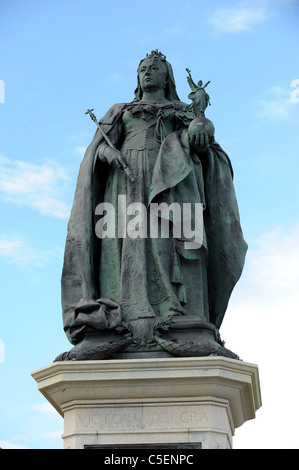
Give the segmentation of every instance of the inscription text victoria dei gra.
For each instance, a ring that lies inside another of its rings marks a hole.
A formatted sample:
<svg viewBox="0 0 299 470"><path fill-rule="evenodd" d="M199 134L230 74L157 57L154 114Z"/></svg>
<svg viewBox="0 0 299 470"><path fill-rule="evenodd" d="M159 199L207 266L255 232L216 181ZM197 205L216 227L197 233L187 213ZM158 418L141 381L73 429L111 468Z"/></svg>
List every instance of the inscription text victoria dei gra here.
<svg viewBox="0 0 299 470"><path fill-rule="evenodd" d="M186 406L182 407L178 410L171 406L161 407L161 410L157 410L153 411L151 406L130 407L108 408L101 410L90 409L88 413L85 412L79 415L80 424L87 428L96 429L108 429L118 428L128 429L137 427L144 430L153 428L158 429L166 426L178 428L191 427L197 427L199 424L204 425L209 425L208 410L205 410L205 405L199 409L193 406Z"/></svg>

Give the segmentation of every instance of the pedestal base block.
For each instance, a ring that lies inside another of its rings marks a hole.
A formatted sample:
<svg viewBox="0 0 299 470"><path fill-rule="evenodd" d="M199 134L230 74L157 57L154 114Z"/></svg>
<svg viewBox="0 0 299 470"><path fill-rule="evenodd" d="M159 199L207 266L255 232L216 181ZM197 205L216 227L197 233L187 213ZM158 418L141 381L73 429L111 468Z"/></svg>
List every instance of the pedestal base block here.
<svg viewBox="0 0 299 470"><path fill-rule="evenodd" d="M70 361L54 363L32 373L33 378L37 381L39 390L64 418L64 448L80 449L92 446L99 447L145 447L151 445L158 448L162 446L180 448L188 447L205 449L232 448L232 438L236 428L242 425L247 420L255 418L255 412L261 405L261 399L258 370L257 366L237 360L221 357L186 358L130 359L97 361Z"/></svg>

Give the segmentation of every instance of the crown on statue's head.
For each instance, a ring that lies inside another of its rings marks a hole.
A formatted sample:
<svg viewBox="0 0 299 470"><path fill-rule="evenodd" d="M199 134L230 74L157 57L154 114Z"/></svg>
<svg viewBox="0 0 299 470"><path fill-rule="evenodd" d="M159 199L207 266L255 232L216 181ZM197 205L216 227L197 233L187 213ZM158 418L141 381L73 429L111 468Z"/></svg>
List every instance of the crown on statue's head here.
<svg viewBox="0 0 299 470"><path fill-rule="evenodd" d="M158 51L158 49L154 50L152 50L150 54L146 54L146 59L154 58L158 58L162 60L166 60L166 55L165 55Z"/></svg>

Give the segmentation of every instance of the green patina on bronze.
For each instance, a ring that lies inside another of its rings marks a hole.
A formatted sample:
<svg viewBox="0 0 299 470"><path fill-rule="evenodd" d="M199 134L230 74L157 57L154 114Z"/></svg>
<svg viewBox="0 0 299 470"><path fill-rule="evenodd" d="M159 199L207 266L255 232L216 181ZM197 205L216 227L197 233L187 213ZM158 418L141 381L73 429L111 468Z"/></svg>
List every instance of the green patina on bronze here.
<svg viewBox="0 0 299 470"><path fill-rule="evenodd" d="M74 348L58 356L56 360L79 360L134 357L222 355L238 359L237 355L225 348L218 331L221 325L231 293L242 272L247 246L243 238L234 188L232 167L229 158L214 138L214 126L203 114L210 100L201 81L195 86L188 68L188 79L191 89L189 105L181 102L177 94L172 68L165 56L155 50L139 63L135 98L132 102L115 104L98 123L98 129L81 163L73 206L69 221L62 278L62 300L64 329ZM204 238L201 248L189 250L185 248L184 239L168 238L98 238L94 230L97 222L96 207L100 202L110 202L113 206L118 221L118 195L125 195L127 204L141 203L148 207L152 203L203 204Z"/></svg>

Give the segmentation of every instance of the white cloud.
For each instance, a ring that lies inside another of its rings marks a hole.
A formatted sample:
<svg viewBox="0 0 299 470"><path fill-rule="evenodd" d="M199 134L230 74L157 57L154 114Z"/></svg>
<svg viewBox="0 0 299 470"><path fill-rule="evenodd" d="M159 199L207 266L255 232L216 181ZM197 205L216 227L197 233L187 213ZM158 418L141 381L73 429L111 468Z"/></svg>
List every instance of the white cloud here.
<svg viewBox="0 0 299 470"><path fill-rule="evenodd" d="M56 418L58 414L57 410L49 403L47 402L43 403L41 403L32 405L28 408L35 411L36 411L40 414L45 418Z"/></svg>
<svg viewBox="0 0 299 470"><path fill-rule="evenodd" d="M280 13L279 9L287 7L291 8L297 4L297 0L244 0L237 3L232 7L226 7L218 8L212 12L207 22L212 25L214 32L222 34L226 33L231 34L237 34L246 31L250 31L258 24L265 21L274 16L279 16Z"/></svg>
<svg viewBox="0 0 299 470"><path fill-rule="evenodd" d="M232 337L230 330L235 334L235 338L242 338L240 346L243 350L243 334L244 324L248 327L253 328L255 336L259 335L258 329L262 331L262 335L279 334L282 321L286 325L297 324L299 329L299 224L289 230L282 227L278 227L250 242L243 273L232 295L223 326L225 333ZM254 355L259 345L255 342L254 349ZM264 343L260 345L262 351L264 347ZM290 344L290 349L296 346Z"/></svg>
<svg viewBox="0 0 299 470"><path fill-rule="evenodd" d="M49 258L53 256L53 253L48 252L39 250L36 248L32 248L28 242L24 238L5 235L0 235L0 257L4 257L10 262L14 263L21 268L30 267L42 267Z"/></svg>
<svg viewBox="0 0 299 470"><path fill-rule="evenodd" d="M74 153L80 157L83 158L86 151L86 147L85 147L81 145L77 145L74 149Z"/></svg>
<svg viewBox="0 0 299 470"><path fill-rule="evenodd" d="M293 293L299 297L299 225L289 231L282 227L278 227L267 233L259 237L255 244L256 246L250 254L249 261L249 275L252 283L266 294L269 289L271 295L275 292L279 291L280 296L285 296L289 297Z"/></svg>
<svg viewBox="0 0 299 470"><path fill-rule="evenodd" d="M43 445L44 440L52 440L55 444L55 441L63 443L62 439L63 429L59 427L63 424L63 419L49 402L44 402L26 406L26 409L29 410L31 416L28 420L28 428L26 434L16 435L5 440L0 441L0 448L7 449L26 449L31 448L32 444L40 443L39 446ZM20 442L24 443L27 445L20 444Z"/></svg>
<svg viewBox="0 0 299 470"><path fill-rule="evenodd" d="M43 403L34 404L26 407L32 415L33 423L32 429L29 428L27 433L22 435L16 435L5 440L0 440L0 448L5 449L31 449L31 442L39 442L41 446L44 440L53 440L53 442L57 441L62 443L63 428L59 429L60 425L63 424L63 419L49 402L45 402ZM26 443L27 445L20 444L20 442ZM31 420L27 421L30 425ZM54 426L54 430L50 428Z"/></svg>
<svg viewBox="0 0 299 470"><path fill-rule="evenodd" d="M286 89L282 87L278 86L273 86L264 93L264 99L258 100L255 104L256 108L257 116L263 119L274 120L289 119L292 115L296 103L292 102L292 89Z"/></svg>
<svg viewBox="0 0 299 470"><path fill-rule="evenodd" d="M257 413L255 421L246 423L236 433L234 444L235 448L247 448L250 441L250 448L299 448L296 428L299 417L299 409L295 404L295 393L299 386L299 377L297 373L298 343L299 317L299 224L288 230L282 227L278 227L250 242L244 273L234 291L220 334L226 342L227 347L237 353L244 361L258 364L261 384L263 406ZM286 440L277 431L277 421L280 429L289 429Z"/></svg>
<svg viewBox="0 0 299 470"><path fill-rule="evenodd" d="M0 440L0 448L3 449L27 449L29 448L20 444L14 443L10 441L6 440Z"/></svg>
<svg viewBox="0 0 299 470"><path fill-rule="evenodd" d="M62 194L66 189L69 178L65 169L53 161L48 160L44 163L40 165L30 163L22 161L14 161L4 157L0 157L0 193L2 200L8 201L20 205L24 205L32 208L43 214L50 214L59 218L67 218L69 214L69 206L62 200Z"/></svg>
<svg viewBox="0 0 299 470"><path fill-rule="evenodd" d="M245 31L250 31L256 24L266 20L271 14L266 2L247 1L240 2L240 3L234 7L230 8L219 8L214 11L208 20L216 32L221 33L227 33L236 34Z"/></svg>

